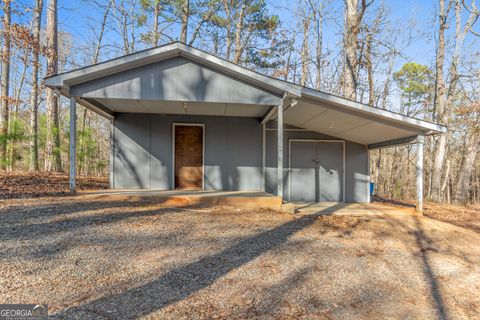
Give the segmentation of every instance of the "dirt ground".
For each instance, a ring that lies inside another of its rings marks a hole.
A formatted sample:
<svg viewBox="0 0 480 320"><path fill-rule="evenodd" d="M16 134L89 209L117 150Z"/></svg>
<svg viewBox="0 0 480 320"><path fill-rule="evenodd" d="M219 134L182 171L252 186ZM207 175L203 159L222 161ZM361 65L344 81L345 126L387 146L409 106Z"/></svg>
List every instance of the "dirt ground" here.
<svg viewBox="0 0 480 320"><path fill-rule="evenodd" d="M441 203L426 202L424 205L424 210L423 214L428 217L453 224L462 227L471 229L477 232L480 232L480 204L463 206ZM373 198L374 202L387 204L400 207L415 207L415 201L398 201L380 198Z"/></svg>
<svg viewBox="0 0 480 320"><path fill-rule="evenodd" d="M65 195L69 193L69 178L67 174L63 173L29 172L10 172L0 170L0 199L25 198ZM108 181L106 178L84 177L79 177L77 180L78 190L89 190L104 189L108 188Z"/></svg>
<svg viewBox="0 0 480 320"><path fill-rule="evenodd" d="M87 199L67 197L0 200L0 301L23 303L48 303L50 314L59 319L213 319L267 318L284 319L302 318L315 319L480 319L480 232L430 218L404 214L347 215L323 215L322 210L304 215L295 215L262 210L241 210L229 208L182 208L144 202L91 201ZM341 210L343 203L328 210Z"/></svg>

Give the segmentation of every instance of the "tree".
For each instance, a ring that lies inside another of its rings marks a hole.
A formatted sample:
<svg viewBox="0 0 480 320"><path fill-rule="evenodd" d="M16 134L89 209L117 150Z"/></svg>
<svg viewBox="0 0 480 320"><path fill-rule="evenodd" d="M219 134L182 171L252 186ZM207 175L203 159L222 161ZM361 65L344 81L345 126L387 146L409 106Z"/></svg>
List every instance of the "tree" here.
<svg viewBox="0 0 480 320"><path fill-rule="evenodd" d="M366 10L373 2L373 0L367 3L366 0L345 0L345 16L344 39L345 63L345 97L352 100L356 100L358 81L358 76L359 58L358 60L359 35L361 28L364 15Z"/></svg>
<svg viewBox="0 0 480 320"><path fill-rule="evenodd" d="M475 1L472 1L472 7L469 11L469 16L465 24L462 25L462 0L455 0L455 45L451 60L449 71L450 80L447 89L443 76L443 68L445 52L445 43L444 34L447 27L447 19L453 0L450 0L447 10L445 7L445 0L439 0L440 7L439 28L439 35L436 64L436 83L434 113L435 120L441 124L447 124L448 116L453 100L457 92L457 88L459 79L458 69L461 62L461 55L466 35L471 31L473 26L478 19L479 13L475 6ZM443 133L437 140L435 149L436 151L431 179L431 188L430 199L434 201L441 201L441 185L442 175L447 149L447 143L448 133Z"/></svg>
<svg viewBox="0 0 480 320"><path fill-rule="evenodd" d="M189 12L190 6L190 1L188 0L181 0L181 6L180 4L181 14L181 27L180 42L185 43L187 42L187 34L188 30L189 18L190 10Z"/></svg>
<svg viewBox="0 0 480 320"><path fill-rule="evenodd" d="M325 1L320 1L317 6L314 1L308 0L310 7L312 11L312 18L314 23L315 35L315 40L316 52L315 56L316 76L315 88L321 91L322 83L323 47L323 26Z"/></svg>
<svg viewBox="0 0 480 320"><path fill-rule="evenodd" d="M41 45L40 41L41 21L41 17L43 9L43 0L37 0L34 11L33 26L33 39L34 41L32 47L33 52L32 65L32 89L30 105L31 110L30 117L30 156L29 171L39 171L38 146L38 102L39 90L38 81L39 59Z"/></svg>
<svg viewBox="0 0 480 320"><path fill-rule="evenodd" d="M412 116L416 116L428 110L425 110L432 87L433 84L431 80L432 76L432 72L427 66L418 64L414 62L410 62L403 65L401 69L393 74L393 78L395 82L400 90L401 102L401 108L400 112Z"/></svg>
<svg viewBox="0 0 480 320"><path fill-rule="evenodd" d="M464 137L464 141L465 149L463 158L461 164L453 198L453 203L466 205L469 198L469 189L470 181L475 165L475 160L480 151L480 102L476 102L469 105L458 108L455 112L455 114L461 122L463 127L466 131Z"/></svg>
<svg viewBox="0 0 480 320"><path fill-rule="evenodd" d="M189 15L191 16L195 15L198 20L195 27L194 26L193 31L190 35L189 45L193 45L193 44L199 35L201 30L206 24L207 22L211 22L214 16L218 11L221 7L222 3L221 0L205 0L203 1L197 1L193 3L195 4L190 4L189 11Z"/></svg>
<svg viewBox="0 0 480 320"><path fill-rule="evenodd" d="M2 62L3 62L2 69L2 74L0 96L1 100L0 115L0 169L5 169L7 159L7 141L9 117L9 104L10 100L9 96L10 76L10 65L11 53L10 55L11 37L10 31L11 23L11 0L3 0L4 4L3 35L3 39Z"/></svg>
<svg viewBox="0 0 480 320"><path fill-rule="evenodd" d="M172 5L169 1L161 0L140 0L141 10L136 16L138 26L141 27L147 24L151 15L152 17L151 26L151 30L145 33L141 34L142 40L154 47L159 45L161 38L166 36L164 31L173 24L174 24L175 20L170 13L173 10ZM124 16L123 28L127 29L127 16ZM122 12L127 12L124 8ZM126 41L128 43L128 37Z"/></svg>
<svg viewBox="0 0 480 320"><path fill-rule="evenodd" d="M274 38L279 24L279 20L278 16L269 14L265 0L222 0L222 10L217 10L209 21L210 27L216 31L212 34L223 34L225 50L222 53L227 60L232 60L236 63L267 69L279 61L274 61L276 53L276 49L280 47Z"/></svg>
<svg viewBox="0 0 480 320"><path fill-rule="evenodd" d="M137 27L141 26L145 23L146 17L138 12L137 0L121 0L117 2L117 0L112 0L112 16L116 25L113 30L120 38L122 42L120 46L124 54L129 54L135 52L137 43ZM151 33L143 37L141 37L145 42L151 42ZM142 6L146 3L152 3L148 0L144 1L141 1Z"/></svg>
<svg viewBox="0 0 480 320"><path fill-rule="evenodd" d="M301 74L300 85L305 87L308 79L309 52L309 34L311 17L308 11L304 11L303 14L303 22L302 20L303 28L303 37L301 53Z"/></svg>
<svg viewBox="0 0 480 320"><path fill-rule="evenodd" d="M233 62L238 64L239 63L244 50L244 46L242 44L242 34L244 29L244 25L245 15L247 8L247 4L245 1L241 6L239 11L238 14L238 18L235 25L236 29L235 36L235 50L234 55Z"/></svg>
<svg viewBox="0 0 480 320"><path fill-rule="evenodd" d="M45 171L62 172L62 167L60 149L60 138L59 117L58 96L52 89L46 88L47 120L47 139L46 146ZM58 33L57 10L57 0L49 0L47 11L47 29L46 33L47 39L47 75L55 75L58 71Z"/></svg>

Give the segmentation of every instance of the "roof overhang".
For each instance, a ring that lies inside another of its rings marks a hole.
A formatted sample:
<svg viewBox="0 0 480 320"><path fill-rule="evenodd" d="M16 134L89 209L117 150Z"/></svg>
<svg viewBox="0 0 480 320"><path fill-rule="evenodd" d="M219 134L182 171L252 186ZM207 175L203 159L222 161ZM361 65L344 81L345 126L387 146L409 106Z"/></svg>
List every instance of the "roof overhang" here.
<svg viewBox="0 0 480 320"><path fill-rule="evenodd" d="M343 139L365 145L372 149L404 144L413 143L416 137L422 135L429 135L446 132L446 127L393 112L376 108L312 89L303 88L302 97L296 100L293 106L285 109L284 122L289 125Z"/></svg>

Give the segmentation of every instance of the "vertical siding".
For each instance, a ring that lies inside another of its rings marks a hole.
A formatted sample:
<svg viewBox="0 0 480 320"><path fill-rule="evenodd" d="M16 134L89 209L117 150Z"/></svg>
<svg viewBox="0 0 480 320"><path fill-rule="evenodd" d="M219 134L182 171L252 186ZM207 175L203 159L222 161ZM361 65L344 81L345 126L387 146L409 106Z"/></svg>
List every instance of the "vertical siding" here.
<svg viewBox="0 0 480 320"><path fill-rule="evenodd" d="M128 99L139 99L155 101L186 101L253 104L270 105L277 105L282 103L282 96L273 93L227 75L183 57L176 57L127 70L127 72L121 72L75 85L70 88L71 96L91 98Z"/></svg>
<svg viewBox="0 0 480 320"><path fill-rule="evenodd" d="M113 167L114 171L114 184L115 188L150 188L150 128L149 121L145 122L145 116L138 114L132 114L127 118L120 116L115 121L115 129L113 145L113 149L114 163Z"/></svg>
<svg viewBox="0 0 480 320"><path fill-rule="evenodd" d="M368 179L369 175L368 168L368 154L365 146L348 141L345 141L345 202L368 202ZM267 127L269 128L266 133L266 182L265 191L274 194L276 193L277 185L277 170L276 155L277 149L276 145L277 133L273 124L269 123ZM289 165L288 144L290 139L307 139L330 140L342 140L337 138L314 132L302 130L297 131L287 130L284 133L284 196L288 201L289 195L289 184L288 173ZM285 128L294 129L294 127L287 126ZM342 158L337 161L342 161Z"/></svg>
<svg viewBox="0 0 480 320"><path fill-rule="evenodd" d="M118 114L115 121L113 151L113 175L115 188L142 188L173 189L172 172L173 163L172 132L173 123L205 123L205 190L262 190L262 127L258 120L253 118L202 116L143 114ZM368 202L368 156L365 146L346 141L345 146L345 198L347 202ZM265 191L275 195L277 189L276 138L276 130L266 130L266 162ZM289 186L288 173L289 164L288 143L290 139L336 139L336 138L309 131L284 131L284 181L285 199L288 199Z"/></svg>
<svg viewBox="0 0 480 320"><path fill-rule="evenodd" d="M173 189L172 171L173 165L172 128L174 123L205 123L205 190L261 190L262 172L262 148L261 144L262 134L261 126L256 118L168 115L136 114L118 114L115 123L114 156L113 171L115 188L140 188Z"/></svg>

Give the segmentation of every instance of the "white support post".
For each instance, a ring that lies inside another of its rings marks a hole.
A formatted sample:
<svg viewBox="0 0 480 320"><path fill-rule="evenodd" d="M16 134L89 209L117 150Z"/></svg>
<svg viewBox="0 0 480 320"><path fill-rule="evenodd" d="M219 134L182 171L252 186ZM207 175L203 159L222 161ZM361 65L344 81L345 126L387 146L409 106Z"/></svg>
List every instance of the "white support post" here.
<svg viewBox="0 0 480 320"><path fill-rule="evenodd" d="M367 202L370 203L371 203L371 186L372 180L371 182L370 167L370 151L367 147L366 151L367 153L367 191ZM345 189L345 186L344 187Z"/></svg>
<svg viewBox="0 0 480 320"><path fill-rule="evenodd" d="M262 191L265 192L266 188L265 189L266 177L266 125L264 122L262 125Z"/></svg>
<svg viewBox="0 0 480 320"><path fill-rule="evenodd" d="M70 101L70 129L69 138L70 142L69 151L69 166L70 188L70 193L74 194L76 191L76 98L71 96Z"/></svg>
<svg viewBox="0 0 480 320"><path fill-rule="evenodd" d="M110 189L114 189L114 141L115 137L114 132L115 128L114 127L114 119L110 119L110 147L109 172L109 185Z"/></svg>
<svg viewBox="0 0 480 320"><path fill-rule="evenodd" d="M278 105L277 108L277 167L278 173L277 190L277 196L283 199L283 174L284 176L283 169L283 105Z"/></svg>
<svg viewBox="0 0 480 320"><path fill-rule="evenodd" d="M424 161L423 159L424 155L424 136L418 136L416 162L416 180L417 200L416 211L421 214L423 210L423 187L424 169L423 171Z"/></svg>

